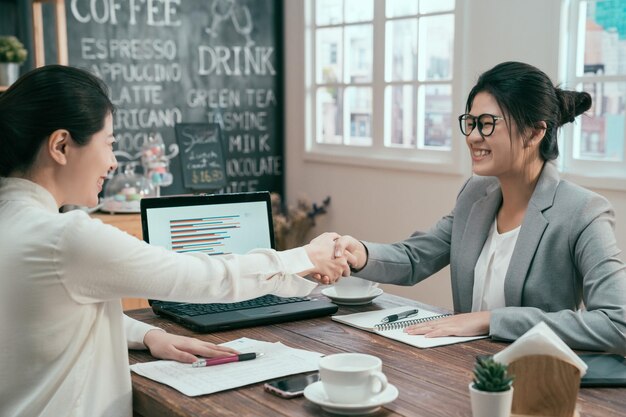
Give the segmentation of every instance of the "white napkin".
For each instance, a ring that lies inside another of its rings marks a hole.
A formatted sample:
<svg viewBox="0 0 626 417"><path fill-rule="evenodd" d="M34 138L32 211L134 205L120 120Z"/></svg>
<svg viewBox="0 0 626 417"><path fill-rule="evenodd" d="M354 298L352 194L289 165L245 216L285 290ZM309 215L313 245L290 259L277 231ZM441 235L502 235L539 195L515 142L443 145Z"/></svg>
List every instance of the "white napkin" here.
<svg viewBox="0 0 626 417"><path fill-rule="evenodd" d="M577 367L580 371L582 376L587 372L587 364L567 346L546 324L542 321L524 334L508 347L502 351L494 355L494 360L501 363L508 364L522 357L530 355L549 355L565 361Z"/></svg>

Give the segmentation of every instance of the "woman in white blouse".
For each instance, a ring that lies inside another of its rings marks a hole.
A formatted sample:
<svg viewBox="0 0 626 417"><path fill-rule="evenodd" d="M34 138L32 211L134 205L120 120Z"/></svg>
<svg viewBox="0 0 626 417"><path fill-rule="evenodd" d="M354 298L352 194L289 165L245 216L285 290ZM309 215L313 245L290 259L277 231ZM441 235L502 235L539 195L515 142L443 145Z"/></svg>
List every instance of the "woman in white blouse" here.
<svg viewBox="0 0 626 417"><path fill-rule="evenodd" d="M431 337L451 335L466 336L489 334L493 339L514 340L540 321L545 321L570 347L626 354L626 271L613 235L614 213L608 201L599 195L561 179L552 161L558 157L557 130L591 107L591 97L585 92L565 91L555 87L545 73L532 66L517 62L504 62L482 74L467 98L466 113L459 117L460 128L469 149L474 175L461 187L454 210L427 232L417 232L404 241L392 244L362 242L345 235L336 242L337 255L348 249L358 260L351 267L362 277L386 283L413 285L450 264L455 316L408 327L406 332Z"/></svg>
<svg viewBox="0 0 626 417"><path fill-rule="evenodd" d="M332 281L348 270L346 259L332 257L333 234L326 234L303 247L287 251L258 250L247 254L210 257L202 254L180 254L149 245L80 211L59 214L62 205L95 206L107 174L117 166L113 151L113 107L103 83L88 72L65 66L46 66L25 75L0 96L0 306L3 319L0 325L0 416L132 416L132 396L127 348L148 348L154 357L192 363L197 355L206 357L233 354L232 350L194 339L171 334L123 316L120 300L123 296L194 302L204 302L247 299L270 293L285 296L304 296L317 285L299 276L315 272Z"/></svg>

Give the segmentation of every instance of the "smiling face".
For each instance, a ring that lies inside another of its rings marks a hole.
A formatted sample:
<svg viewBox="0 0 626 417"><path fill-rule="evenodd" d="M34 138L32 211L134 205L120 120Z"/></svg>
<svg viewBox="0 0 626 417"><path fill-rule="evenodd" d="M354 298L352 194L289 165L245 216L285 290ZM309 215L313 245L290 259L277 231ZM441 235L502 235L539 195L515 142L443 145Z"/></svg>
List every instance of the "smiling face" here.
<svg viewBox="0 0 626 417"><path fill-rule="evenodd" d="M102 189L103 184L109 171L113 170L118 166L113 150L113 144L115 140L113 133L112 116L109 112L105 120L103 129L94 134L86 145L80 146L72 140L68 141L67 154L67 164L63 170L64 204L71 204L92 207L98 204L98 195Z"/></svg>
<svg viewBox="0 0 626 417"><path fill-rule="evenodd" d="M524 146L522 138L518 133L516 127L512 126L510 135L508 127L504 119L495 121L492 134L483 138L479 132L478 125L466 139L472 161L472 170L477 175L503 177L513 175L518 175L524 172L528 155ZM486 92L480 92L475 96L469 113L474 116L485 114L490 114L501 117L505 116L494 97ZM491 126L485 126L483 130L488 131Z"/></svg>

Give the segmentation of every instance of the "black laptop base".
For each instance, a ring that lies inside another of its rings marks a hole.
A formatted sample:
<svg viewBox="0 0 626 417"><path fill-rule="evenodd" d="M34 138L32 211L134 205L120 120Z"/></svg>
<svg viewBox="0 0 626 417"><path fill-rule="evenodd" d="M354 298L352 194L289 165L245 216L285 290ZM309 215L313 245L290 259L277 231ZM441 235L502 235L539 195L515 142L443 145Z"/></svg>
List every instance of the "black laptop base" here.
<svg viewBox="0 0 626 417"><path fill-rule="evenodd" d="M338 306L330 302L323 297L317 298L312 297L306 300L289 304L282 304L278 306L258 307L248 310L239 310L195 316L190 316L175 314L168 310L168 303L153 303L152 308L155 314L173 321L197 333L207 333L262 325L327 316L337 312Z"/></svg>

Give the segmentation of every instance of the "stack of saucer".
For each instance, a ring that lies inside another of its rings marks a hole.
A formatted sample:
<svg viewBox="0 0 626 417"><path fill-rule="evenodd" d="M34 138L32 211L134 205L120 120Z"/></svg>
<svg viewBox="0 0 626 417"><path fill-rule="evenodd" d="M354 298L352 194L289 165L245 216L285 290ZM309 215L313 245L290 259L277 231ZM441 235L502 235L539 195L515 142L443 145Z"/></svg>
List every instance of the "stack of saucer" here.
<svg viewBox="0 0 626 417"><path fill-rule="evenodd" d="M304 391L304 396L310 401L320 406L325 410L331 413L343 415L362 415L376 412L382 406L395 400L398 396L398 389L393 385L389 384L383 392L376 396L360 404L351 404L335 403L329 400L323 388L321 380L307 386Z"/></svg>
<svg viewBox="0 0 626 417"><path fill-rule="evenodd" d="M346 305L362 305L370 303L374 299L379 296L383 294L384 291L381 288L375 287L370 288L366 294L352 295L338 295L335 287L329 287L322 290L321 293L330 299L333 303L337 304Z"/></svg>

